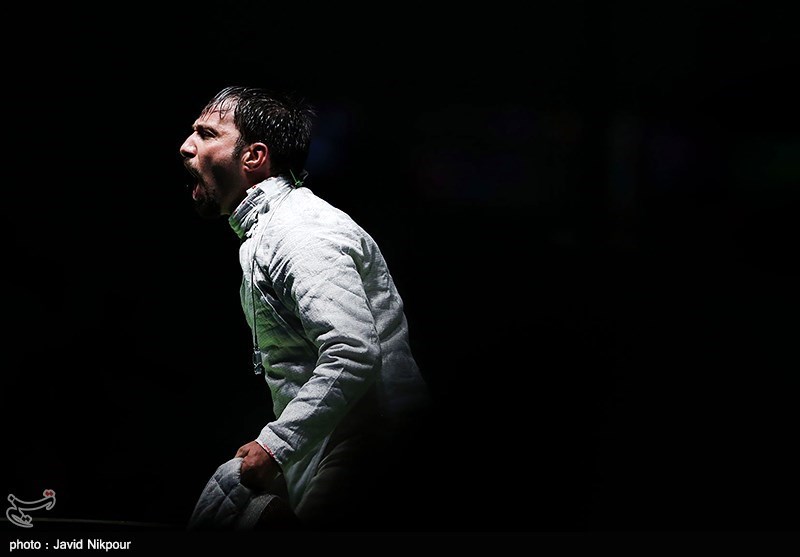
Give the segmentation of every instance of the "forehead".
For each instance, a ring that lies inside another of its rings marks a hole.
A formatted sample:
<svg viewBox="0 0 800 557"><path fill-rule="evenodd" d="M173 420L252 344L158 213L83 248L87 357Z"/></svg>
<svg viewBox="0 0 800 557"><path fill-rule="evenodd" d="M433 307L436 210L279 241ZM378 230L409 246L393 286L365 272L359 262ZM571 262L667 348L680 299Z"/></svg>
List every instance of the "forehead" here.
<svg viewBox="0 0 800 557"><path fill-rule="evenodd" d="M220 131L237 131L234 119L234 110L230 107L222 106L224 107L215 107L209 110L204 110L199 116L195 122L195 126L202 126Z"/></svg>

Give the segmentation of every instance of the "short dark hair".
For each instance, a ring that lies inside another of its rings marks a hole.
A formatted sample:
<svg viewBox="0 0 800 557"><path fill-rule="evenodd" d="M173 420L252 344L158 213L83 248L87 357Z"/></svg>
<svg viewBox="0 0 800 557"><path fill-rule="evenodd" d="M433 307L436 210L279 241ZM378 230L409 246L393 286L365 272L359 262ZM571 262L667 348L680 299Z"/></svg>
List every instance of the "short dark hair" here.
<svg viewBox="0 0 800 557"><path fill-rule="evenodd" d="M293 175L298 178L304 171L304 167L309 153L313 119L316 115L313 107L304 99L290 93L276 94L263 88L239 86L228 86L219 91L207 104L203 110L202 115L216 111L222 114L227 110L234 109L234 122L241 135L233 154L238 157L244 147L255 142L262 142L267 146L273 175Z"/></svg>

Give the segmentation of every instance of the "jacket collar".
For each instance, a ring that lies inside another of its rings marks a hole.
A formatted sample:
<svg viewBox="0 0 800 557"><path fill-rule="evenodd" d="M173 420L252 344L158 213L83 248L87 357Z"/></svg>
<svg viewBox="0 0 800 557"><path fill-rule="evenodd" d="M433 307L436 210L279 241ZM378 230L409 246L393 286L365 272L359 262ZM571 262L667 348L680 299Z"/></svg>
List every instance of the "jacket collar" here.
<svg viewBox="0 0 800 557"><path fill-rule="evenodd" d="M247 195L233 212L228 219L229 224L240 239L244 238L249 235L261 214L266 214L284 194L293 188L284 177L276 176L265 180L247 190Z"/></svg>

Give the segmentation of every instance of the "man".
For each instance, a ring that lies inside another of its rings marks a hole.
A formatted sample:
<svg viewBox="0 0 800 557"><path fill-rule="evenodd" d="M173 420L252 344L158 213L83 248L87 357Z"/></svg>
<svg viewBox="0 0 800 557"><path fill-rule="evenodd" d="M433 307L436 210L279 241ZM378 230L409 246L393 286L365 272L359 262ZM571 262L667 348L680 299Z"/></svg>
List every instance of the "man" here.
<svg viewBox="0 0 800 557"><path fill-rule="evenodd" d="M239 257L243 273L239 299L253 336L255 373L263 375L271 394L275 418L252 441L239 448L235 456L241 458L241 483L249 488L285 494L288 505L300 520L316 527L336 527L375 515L377 505L391 506L388 488L399 481L398 443L407 441L419 419L429 409L427 389L411 352L403 303L375 240L345 213L324 201L303 185L314 111L302 101L274 96L259 88L227 87L212 98L193 125L193 131L180 148L184 164L195 180L191 193L198 215L209 218L225 217L241 241ZM402 447L411 462L413 447Z"/></svg>

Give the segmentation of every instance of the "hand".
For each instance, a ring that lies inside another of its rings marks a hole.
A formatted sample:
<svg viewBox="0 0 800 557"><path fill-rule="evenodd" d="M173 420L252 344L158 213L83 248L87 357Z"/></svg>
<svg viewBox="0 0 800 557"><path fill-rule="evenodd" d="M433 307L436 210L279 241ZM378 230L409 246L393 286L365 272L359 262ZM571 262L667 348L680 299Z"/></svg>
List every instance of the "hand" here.
<svg viewBox="0 0 800 557"><path fill-rule="evenodd" d="M262 446L255 441L252 441L244 445L237 450L235 457L240 457L243 459L241 465L241 484L253 490L266 490L280 470L278 463L272 457Z"/></svg>

